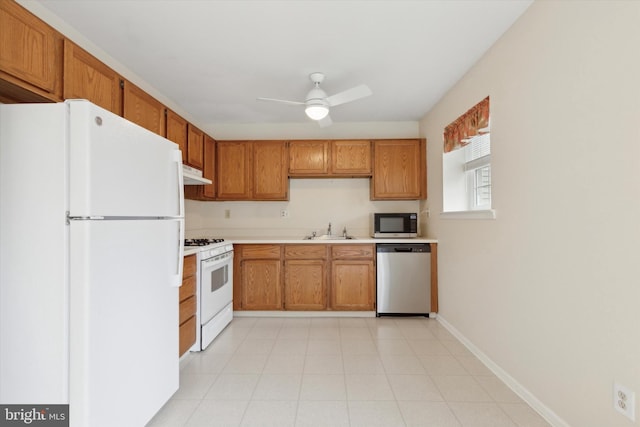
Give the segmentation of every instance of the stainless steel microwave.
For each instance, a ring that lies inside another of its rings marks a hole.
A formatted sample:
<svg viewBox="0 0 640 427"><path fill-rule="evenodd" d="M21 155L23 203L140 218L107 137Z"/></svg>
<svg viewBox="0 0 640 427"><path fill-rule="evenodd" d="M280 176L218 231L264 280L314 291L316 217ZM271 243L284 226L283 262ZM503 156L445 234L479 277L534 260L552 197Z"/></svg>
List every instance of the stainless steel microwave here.
<svg viewBox="0 0 640 427"><path fill-rule="evenodd" d="M372 235L375 238L410 238L417 237L418 219L417 213L374 213L372 221L373 228Z"/></svg>

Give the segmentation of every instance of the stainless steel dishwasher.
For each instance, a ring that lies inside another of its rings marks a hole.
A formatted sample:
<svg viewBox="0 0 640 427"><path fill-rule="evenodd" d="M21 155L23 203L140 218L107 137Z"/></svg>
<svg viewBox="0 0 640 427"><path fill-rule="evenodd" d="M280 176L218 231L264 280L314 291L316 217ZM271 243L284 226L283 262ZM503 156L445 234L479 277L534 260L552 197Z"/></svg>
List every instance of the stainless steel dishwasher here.
<svg viewBox="0 0 640 427"><path fill-rule="evenodd" d="M429 243L382 243L376 244L377 260L377 297L376 312L377 316L386 315L429 315L431 306L431 249Z"/></svg>

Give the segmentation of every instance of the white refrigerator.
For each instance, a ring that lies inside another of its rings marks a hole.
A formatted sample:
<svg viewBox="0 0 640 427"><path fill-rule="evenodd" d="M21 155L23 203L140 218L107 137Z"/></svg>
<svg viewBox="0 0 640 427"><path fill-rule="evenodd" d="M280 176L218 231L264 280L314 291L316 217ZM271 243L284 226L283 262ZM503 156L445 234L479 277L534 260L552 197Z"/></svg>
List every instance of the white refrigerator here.
<svg viewBox="0 0 640 427"><path fill-rule="evenodd" d="M178 328L178 291L181 283L184 228L184 209L181 154L177 145L87 101L73 100L56 104L0 105L0 404L69 404L69 418L71 427L143 427L179 387Z"/></svg>

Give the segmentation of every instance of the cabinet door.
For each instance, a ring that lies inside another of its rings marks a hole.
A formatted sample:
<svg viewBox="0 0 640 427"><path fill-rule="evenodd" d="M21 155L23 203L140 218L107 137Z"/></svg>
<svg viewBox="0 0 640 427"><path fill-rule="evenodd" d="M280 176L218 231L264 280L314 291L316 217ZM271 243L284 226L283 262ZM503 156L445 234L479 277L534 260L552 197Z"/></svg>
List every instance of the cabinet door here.
<svg viewBox="0 0 640 427"><path fill-rule="evenodd" d="M216 170L217 174L216 185L217 200L246 200L250 199L251 192L252 160L252 145L246 141L218 141L216 145Z"/></svg>
<svg viewBox="0 0 640 427"><path fill-rule="evenodd" d="M289 176L326 175L329 171L329 141L324 141L304 140L302 141L291 141L289 144Z"/></svg>
<svg viewBox="0 0 640 427"><path fill-rule="evenodd" d="M354 310L369 311L374 309L374 299L375 285L374 264L374 260L334 260L331 264L331 308L335 310Z"/></svg>
<svg viewBox="0 0 640 427"><path fill-rule="evenodd" d="M426 152L424 140L411 139L409 140L382 140L374 141L374 164L373 177L371 185L371 200L397 199L413 200L426 198Z"/></svg>
<svg viewBox="0 0 640 427"><path fill-rule="evenodd" d="M288 200L287 153L287 147L285 141L253 141L253 183L252 200Z"/></svg>
<svg viewBox="0 0 640 427"><path fill-rule="evenodd" d="M204 137L203 160L204 163L203 168L203 176L211 181L215 181L215 161L216 152L215 145L216 143L214 139L205 134ZM203 196L204 199L209 200L215 199L216 194L215 187L215 182L214 184L204 185L202 186Z"/></svg>
<svg viewBox="0 0 640 427"><path fill-rule="evenodd" d="M120 77L116 72L72 42L65 38L64 43L64 88L63 95L64 99L86 99L101 107L122 116L122 90Z"/></svg>
<svg viewBox="0 0 640 427"><path fill-rule="evenodd" d="M241 276L241 280L240 284L242 291L241 309L248 310L282 310L282 302L281 261L269 259L248 259L242 261L240 266Z"/></svg>
<svg viewBox="0 0 640 427"><path fill-rule="evenodd" d="M204 136L203 159L203 177L211 180L214 184L204 185L187 185L184 189L184 194L185 198L195 200L215 200L216 196L215 174L216 142L213 138L205 134Z"/></svg>
<svg viewBox="0 0 640 427"><path fill-rule="evenodd" d="M166 114L166 138L177 144L181 150L183 163L186 163L187 159L187 130L188 122L183 118L174 112L167 109Z"/></svg>
<svg viewBox="0 0 640 427"><path fill-rule="evenodd" d="M124 118L164 137L166 135L165 122L165 108L161 103L139 88L131 83L125 80L124 85L123 101L124 109L123 114Z"/></svg>
<svg viewBox="0 0 640 427"><path fill-rule="evenodd" d="M321 259L314 260L289 260L285 261L284 293L284 306L286 310L324 310L326 307L326 261Z"/></svg>
<svg viewBox="0 0 640 427"><path fill-rule="evenodd" d="M331 175L360 176L371 176L372 170L371 142L367 140L335 140L331 142Z"/></svg>
<svg viewBox="0 0 640 427"><path fill-rule="evenodd" d="M3 96L7 91L10 98L22 101L41 100L45 99L59 101L62 97L63 39L62 35L15 2L2 0L0 4L0 77ZM39 96L29 95L29 91L36 92Z"/></svg>
<svg viewBox="0 0 640 427"><path fill-rule="evenodd" d="M188 165L201 170L203 169L203 156L204 134L203 132L191 124L189 122L188 127L187 158L186 162Z"/></svg>

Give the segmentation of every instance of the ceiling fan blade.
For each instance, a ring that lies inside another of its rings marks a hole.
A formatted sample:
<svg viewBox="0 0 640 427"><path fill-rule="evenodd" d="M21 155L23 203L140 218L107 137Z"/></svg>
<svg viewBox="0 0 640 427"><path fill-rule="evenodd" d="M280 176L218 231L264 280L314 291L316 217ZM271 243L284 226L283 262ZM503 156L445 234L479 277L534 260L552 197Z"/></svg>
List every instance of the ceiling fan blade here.
<svg viewBox="0 0 640 427"><path fill-rule="evenodd" d="M363 84L336 94L330 96L326 99L330 106L335 106L353 101L372 95L371 89L367 86Z"/></svg>
<svg viewBox="0 0 640 427"><path fill-rule="evenodd" d="M326 127L330 126L332 124L332 120L329 114L322 119L318 121L319 126L323 128Z"/></svg>
<svg viewBox="0 0 640 427"><path fill-rule="evenodd" d="M260 97L256 99L262 101L263 101L284 103L292 105L305 105L305 102L293 101L270 98L268 98Z"/></svg>

